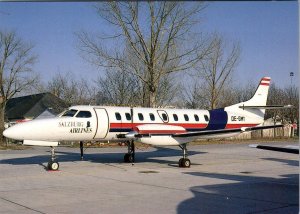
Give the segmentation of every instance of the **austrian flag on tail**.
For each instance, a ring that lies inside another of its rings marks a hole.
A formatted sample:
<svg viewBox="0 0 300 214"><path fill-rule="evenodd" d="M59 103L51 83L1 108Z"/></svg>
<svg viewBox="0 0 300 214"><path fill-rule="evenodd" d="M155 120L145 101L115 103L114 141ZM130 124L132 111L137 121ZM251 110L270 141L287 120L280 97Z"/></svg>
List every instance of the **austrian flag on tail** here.
<svg viewBox="0 0 300 214"><path fill-rule="evenodd" d="M269 77L265 77L261 79L260 85L262 85L269 86L270 84L270 82L271 78Z"/></svg>

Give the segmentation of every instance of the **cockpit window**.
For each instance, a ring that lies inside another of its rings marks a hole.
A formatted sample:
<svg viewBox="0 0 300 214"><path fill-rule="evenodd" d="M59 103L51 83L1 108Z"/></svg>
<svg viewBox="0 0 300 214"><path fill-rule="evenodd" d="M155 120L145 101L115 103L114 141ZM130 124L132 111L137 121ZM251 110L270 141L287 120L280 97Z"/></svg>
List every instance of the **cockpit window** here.
<svg viewBox="0 0 300 214"><path fill-rule="evenodd" d="M81 111L75 116L78 118L90 118L92 116L90 111Z"/></svg>
<svg viewBox="0 0 300 214"><path fill-rule="evenodd" d="M71 109L67 111L61 116L64 117L73 117L77 112L77 110Z"/></svg>

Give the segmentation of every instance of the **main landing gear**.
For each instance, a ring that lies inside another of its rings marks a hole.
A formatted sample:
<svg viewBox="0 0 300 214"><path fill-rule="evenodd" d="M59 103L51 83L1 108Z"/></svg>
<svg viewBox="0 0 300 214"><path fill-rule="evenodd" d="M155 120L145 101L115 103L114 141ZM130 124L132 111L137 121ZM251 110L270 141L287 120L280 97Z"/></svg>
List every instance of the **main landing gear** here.
<svg viewBox="0 0 300 214"><path fill-rule="evenodd" d="M135 145L133 140L132 140L130 141L129 141L126 143L128 147L128 153L124 155L124 162L129 163L130 163L134 164L135 158Z"/></svg>
<svg viewBox="0 0 300 214"><path fill-rule="evenodd" d="M83 160L83 141L80 141L80 150L81 160Z"/></svg>
<svg viewBox="0 0 300 214"><path fill-rule="evenodd" d="M188 158L187 150L186 145L188 144L183 144L178 146L183 150L183 159L182 157L179 161L179 167L188 168L190 167L191 163L191 162Z"/></svg>
<svg viewBox="0 0 300 214"><path fill-rule="evenodd" d="M51 147L51 158L49 162L48 163L48 167L47 165L48 170L53 170L55 171L59 169L59 164L57 160L56 161L55 151L54 147Z"/></svg>

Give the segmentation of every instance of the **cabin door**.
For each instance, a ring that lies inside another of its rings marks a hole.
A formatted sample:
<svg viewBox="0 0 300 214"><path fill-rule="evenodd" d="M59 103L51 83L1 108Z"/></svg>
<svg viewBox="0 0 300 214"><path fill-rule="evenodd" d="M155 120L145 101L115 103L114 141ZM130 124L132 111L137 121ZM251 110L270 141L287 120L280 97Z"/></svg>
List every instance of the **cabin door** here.
<svg viewBox="0 0 300 214"><path fill-rule="evenodd" d="M94 138L95 139L104 139L106 136L108 132L109 128L109 119L108 114L105 108L95 108L97 123L97 127L96 132Z"/></svg>

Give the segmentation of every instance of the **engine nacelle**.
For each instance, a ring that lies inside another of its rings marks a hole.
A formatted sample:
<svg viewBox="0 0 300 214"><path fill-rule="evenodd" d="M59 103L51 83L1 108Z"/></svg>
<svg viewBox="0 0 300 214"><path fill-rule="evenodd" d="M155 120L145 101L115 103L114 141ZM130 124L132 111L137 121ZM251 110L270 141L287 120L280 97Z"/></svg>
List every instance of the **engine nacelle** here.
<svg viewBox="0 0 300 214"><path fill-rule="evenodd" d="M152 145L163 146L173 146L182 144L185 139L176 139L172 136L173 134L186 133L186 131L184 127L164 124L147 124L145 125L140 125L134 128L134 133L140 135L141 137L137 139L139 142Z"/></svg>
<svg viewBox="0 0 300 214"><path fill-rule="evenodd" d="M58 142L44 141L38 141L28 140L24 140L23 143L23 145L39 146L48 146L46 147L58 146L59 143Z"/></svg>
<svg viewBox="0 0 300 214"><path fill-rule="evenodd" d="M143 137L138 139L139 142L152 145L161 146L174 146L179 145L186 142L181 142L181 139L177 139L173 138L170 134L169 136L165 135L162 136L158 135L150 135L147 137Z"/></svg>

